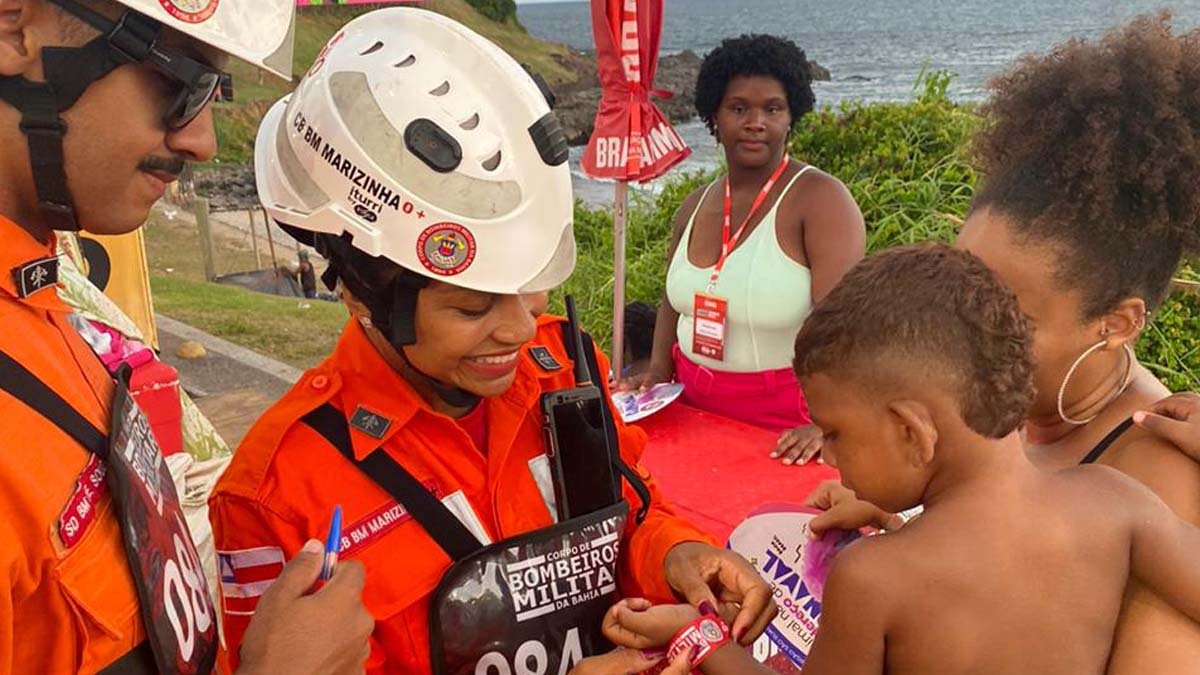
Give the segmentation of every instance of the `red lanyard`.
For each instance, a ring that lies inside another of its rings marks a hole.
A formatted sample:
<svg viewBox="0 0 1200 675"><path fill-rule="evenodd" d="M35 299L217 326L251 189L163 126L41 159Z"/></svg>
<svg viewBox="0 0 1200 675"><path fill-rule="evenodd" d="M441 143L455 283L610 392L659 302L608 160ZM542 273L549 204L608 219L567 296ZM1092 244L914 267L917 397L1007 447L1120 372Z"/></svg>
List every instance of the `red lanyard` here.
<svg viewBox="0 0 1200 675"><path fill-rule="evenodd" d="M757 210L763 203L790 163L790 158L786 153L780 164L764 184L741 225L736 232L731 235L731 188L728 175L725 180L725 194L724 198L721 254L713 270L708 286L708 292L712 292L723 267L735 244L741 237Z"/></svg>

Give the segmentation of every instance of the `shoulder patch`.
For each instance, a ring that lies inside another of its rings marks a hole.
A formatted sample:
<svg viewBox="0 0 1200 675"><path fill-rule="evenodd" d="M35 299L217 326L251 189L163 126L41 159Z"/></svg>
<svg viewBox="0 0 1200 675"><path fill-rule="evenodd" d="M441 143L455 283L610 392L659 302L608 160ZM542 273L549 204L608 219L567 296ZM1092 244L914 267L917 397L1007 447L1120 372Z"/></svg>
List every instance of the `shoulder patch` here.
<svg viewBox="0 0 1200 675"><path fill-rule="evenodd" d="M12 269L13 280L20 298L25 298L33 294L55 286L58 281L59 272L58 267L59 263L57 257L49 257L30 262Z"/></svg>
<svg viewBox="0 0 1200 675"><path fill-rule="evenodd" d="M529 349L530 354L541 369L547 372L554 372L562 369L563 366L545 346L534 346Z"/></svg>
<svg viewBox="0 0 1200 675"><path fill-rule="evenodd" d="M382 439L386 434L392 423L392 420L375 413L360 405L355 410L349 421L350 426L376 439Z"/></svg>

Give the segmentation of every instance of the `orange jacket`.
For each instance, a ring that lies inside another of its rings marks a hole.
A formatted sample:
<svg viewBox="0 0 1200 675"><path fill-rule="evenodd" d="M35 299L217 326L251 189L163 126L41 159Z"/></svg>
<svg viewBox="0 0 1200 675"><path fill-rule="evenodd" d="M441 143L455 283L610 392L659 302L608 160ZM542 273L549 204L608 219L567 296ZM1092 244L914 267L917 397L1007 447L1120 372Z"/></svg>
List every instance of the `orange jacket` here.
<svg viewBox="0 0 1200 675"><path fill-rule="evenodd" d="M571 367L561 340L560 318L542 317L536 339L524 349L513 386L501 396L485 400L488 450L482 454L455 421L432 410L372 347L358 323L350 321L331 357L308 373L250 429L209 503L223 576L222 590L227 648L235 655L258 596L279 570L279 560L292 557L307 539L325 537L334 505L343 506L342 558L359 560L368 568L363 601L377 620L368 671L374 673L429 673L428 600L451 560L391 497L338 453L327 441L298 420L326 401L349 415L361 406L388 422L379 439L354 427L350 432L358 459L381 447L440 498L456 499L476 515L478 525L493 542L547 526L553 522L530 468L546 460L539 400L543 392L572 386ZM623 593L667 601L672 596L661 571L666 550L684 540L710 541L703 533L676 517L650 480L654 506L640 527L629 520L620 568ZM647 440L641 430L620 425L621 455L635 465ZM563 367L552 372L539 367L529 349L544 346ZM626 495L635 507L638 500L627 487Z"/></svg>
<svg viewBox="0 0 1200 675"><path fill-rule="evenodd" d="M0 674L95 672L117 660L145 640L134 584L126 560L121 533L104 482L94 471L93 456L59 428L5 392L0 392L0 510L5 520L0 535ZM51 277L28 268L26 291L32 291L22 299L14 273L34 261L53 256L53 246L40 244L19 226L0 216L0 348L24 366L98 428L106 431L114 384L101 363L68 322L70 310L58 297Z"/></svg>

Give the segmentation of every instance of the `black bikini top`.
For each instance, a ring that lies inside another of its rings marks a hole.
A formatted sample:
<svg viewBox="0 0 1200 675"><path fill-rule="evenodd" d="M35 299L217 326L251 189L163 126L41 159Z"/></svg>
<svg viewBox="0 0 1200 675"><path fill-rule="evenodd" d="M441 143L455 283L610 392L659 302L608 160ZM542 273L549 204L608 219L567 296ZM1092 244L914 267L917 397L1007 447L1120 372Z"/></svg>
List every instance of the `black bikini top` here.
<svg viewBox="0 0 1200 675"><path fill-rule="evenodd" d="M1133 426L1133 419L1129 418L1121 423L1099 442L1080 462L1081 465L1095 463L1106 450L1120 437Z"/></svg>

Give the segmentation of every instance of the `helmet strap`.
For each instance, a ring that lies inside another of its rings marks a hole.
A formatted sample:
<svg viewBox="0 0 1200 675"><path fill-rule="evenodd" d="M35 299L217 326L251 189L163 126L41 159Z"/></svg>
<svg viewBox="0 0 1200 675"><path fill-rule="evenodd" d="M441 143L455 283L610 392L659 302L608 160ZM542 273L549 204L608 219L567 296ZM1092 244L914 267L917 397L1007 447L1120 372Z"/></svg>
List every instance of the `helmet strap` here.
<svg viewBox="0 0 1200 675"><path fill-rule="evenodd" d="M424 372L413 363L406 353L406 348L416 343L416 310L419 293L428 283L427 278L406 271L386 289L376 289L353 270L351 250L352 244L340 238L323 237L314 242L319 253L331 261L321 280L333 291L339 278L354 296L360 300L371 312L371 324L380 331L400 356L409 371L427 384L437 397L450 406L457 408L473 408L481 400L479 396L444 382Z"/></svg>
<svg viewBox="0 0 1200 675"><path fill-rule="evenodd" d="M404 361L409 370L425 382L444 403L456 408L472 408L479 403L481 397L465 390L443 382L427 374L415 365L406 353L406 348L416 343L417 339L415 327L417 302L420 289L427 283L422 279L419 286L413 283L397 282L392 286L393 290L391 306L385 314L386 318L385 335ZM368 303L374 316L376 310Z"/></svg>
<svg viewBox="0 0 1200 675"><path fill-rule="evenodd" d="M34 182L43 223L48 229L76 231L79 227L65 171L63 140L68 128L60 114L74 105L86 89L118 67L135 61L121 46L132 37L143 37L138 33L157 32L159 26L154 22L125 21L133 12L128 12L112 33L97 37L81 47L47 47L42 50L45 82L34 82L20 76L0 77L0 98L16 108L22 115L19 127L26 137Z"/></svg>

